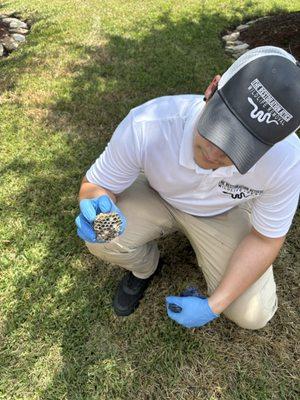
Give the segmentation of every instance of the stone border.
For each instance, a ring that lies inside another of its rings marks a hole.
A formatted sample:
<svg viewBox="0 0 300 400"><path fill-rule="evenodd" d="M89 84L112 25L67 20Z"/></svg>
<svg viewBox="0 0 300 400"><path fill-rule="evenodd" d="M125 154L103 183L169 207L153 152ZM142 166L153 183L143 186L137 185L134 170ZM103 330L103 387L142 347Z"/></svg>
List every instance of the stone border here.
<svg viewBox="0 0 300 400"><path fill-rule="evenodd" d="M230 56L235 59L239 58L242 54L246 53L249 49L249 44L243 42L239 40L240 32L241 32L249 28L250 26L258 21L270 18L270 16L264 16L240 25L235 28L235 30L226 35L223 36L222 39L225 43L225 52Z"/></svg>
<svg viewBox="0 0 300 400"><path fill-rule="evenodd" d="M8 14L0 14L0 22L4 27L7 31L4 36L0 38L0 57L6 56L13 51L17 49L20 45L26 41L25 35L27 35L30 29L31 24L28 20L27 22L21 20L20 13L15 12Z"/></svg>

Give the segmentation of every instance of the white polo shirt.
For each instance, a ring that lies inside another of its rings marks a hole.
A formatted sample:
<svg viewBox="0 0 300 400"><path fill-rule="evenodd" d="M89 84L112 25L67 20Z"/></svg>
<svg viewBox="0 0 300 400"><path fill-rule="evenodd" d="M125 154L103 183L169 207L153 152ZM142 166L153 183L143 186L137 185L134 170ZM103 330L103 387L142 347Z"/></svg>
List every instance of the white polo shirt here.
<svg viewBox="0 0 300 400"><path fill-rule="evenodd" d="M292 134L272 147L246 174L241 175L235 166L223 167L214 170L207 170L200 167L193 160L193 137L195 133L197 120L205 105L202 95L178 95L157 98L131 110L115 131L105 150L86 173L88 181L108 189L118 195L133 183L142 170L145 174L150 184L164 200L181 211L198 216L210 216L220 214L240 204L252 200L252 224L257 231L266 236L275 238L285 235L289 229L298 204L300 183L300 141L296 134Z"/></svg>

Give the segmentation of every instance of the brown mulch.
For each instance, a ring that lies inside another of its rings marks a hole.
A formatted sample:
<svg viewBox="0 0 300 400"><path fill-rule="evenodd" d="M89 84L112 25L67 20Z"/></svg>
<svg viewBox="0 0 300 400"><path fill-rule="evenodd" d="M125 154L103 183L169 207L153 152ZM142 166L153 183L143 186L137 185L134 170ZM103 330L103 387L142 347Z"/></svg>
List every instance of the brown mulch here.
<svg viewBox="0 0 300 400"><path fill-rule="evenodd" d="M268 17L268 18L257 21L246 30L241 32L240 35L239 40L248 44L252 48L265 45L271 45L281 47L291 54L298 60L300 60L300 12L293 12L295 13L280 14Z"/></svg>

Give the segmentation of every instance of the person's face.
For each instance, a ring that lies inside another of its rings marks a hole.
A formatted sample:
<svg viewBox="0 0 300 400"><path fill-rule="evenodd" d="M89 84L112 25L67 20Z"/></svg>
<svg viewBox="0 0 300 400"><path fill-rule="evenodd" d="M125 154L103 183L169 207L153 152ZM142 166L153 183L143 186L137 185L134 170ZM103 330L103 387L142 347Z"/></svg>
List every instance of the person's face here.
<svg viewBox="0 0 300 400"><path fill-rule="evenodd" d="M203 137L200 132L196 132L194 138L193 146L194 154L194 160L196 164L205 169L216 169L222 167L231 166L233 164L229 157L221 150L211 142ZM217 88L221 75L216 75L207 88L205 92L206 102L207 103L214 93Z"/></svg>
<svg viewBox="0 0 300 400"><path fill-rule="evenodd" d="M194 160L201 168L206 169L216 169L222 167L231 166L233 164L229 157L225 153L212 143L208 140L201 136L201 133L196 132L194 138L193 146L194 154Z"/></svg>

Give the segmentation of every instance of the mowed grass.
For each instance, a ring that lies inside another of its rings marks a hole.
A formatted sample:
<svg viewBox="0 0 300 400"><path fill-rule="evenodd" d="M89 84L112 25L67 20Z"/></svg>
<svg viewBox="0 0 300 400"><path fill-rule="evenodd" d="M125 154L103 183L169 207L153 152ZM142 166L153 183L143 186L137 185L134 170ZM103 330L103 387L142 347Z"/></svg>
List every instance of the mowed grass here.
<svg viewBox="0 0 300 400"><path fill-rule="evenodd" d="M156 96L183 93L202 93L210 79L227 68L231 62L224 53L219 35L225 28L242 20L282 10L299 10L299 1L179 1L149 0L140 1L100 0L13 0L1 4L0 12L17 10L34 22L25 46L0 62L1 111L0 172L0 253L1 269L0 288L1 312L0 339L0 399L48 400L65 399L72 400L159 399L244 400L299 399L299 325L297 287L299 276L299 215L295 220L275 268L279 299L279 310L267 327L259 331L247 331L222 318L198 330L186 330L172 322L166 315L164 301L166 295L179 292L192 282L205 291L205 285L189 243L182 235L176 234L159 242L166 264L160 279L156 278L137 312L125 319L115 318L111 306L111 298L123 271L92 258L76 235L74 220L78 212L77 195L81 179L90 165L103 149L117 125L132 107Z"/></svg>

